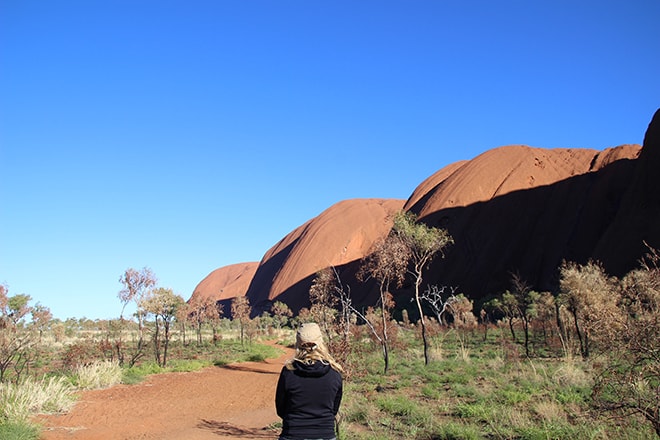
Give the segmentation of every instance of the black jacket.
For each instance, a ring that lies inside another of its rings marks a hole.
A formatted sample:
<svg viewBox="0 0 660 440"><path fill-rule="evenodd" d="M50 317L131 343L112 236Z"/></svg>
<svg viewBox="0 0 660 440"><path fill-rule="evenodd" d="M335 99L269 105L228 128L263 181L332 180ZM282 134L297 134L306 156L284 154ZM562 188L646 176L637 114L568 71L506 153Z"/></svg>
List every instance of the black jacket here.
<svg viewBox="0 0 660 440"><path fill-rule="evenodd" d="M310 364L294 361L295 370L290 370L285 367L281 371L277 386L275 402L278 416L283 419L283 427L281 435L295 439L313 438L320 439L329 439L335 437L335 417L339 409L343 391L341 374L328 365L318 361Z"/></svg>

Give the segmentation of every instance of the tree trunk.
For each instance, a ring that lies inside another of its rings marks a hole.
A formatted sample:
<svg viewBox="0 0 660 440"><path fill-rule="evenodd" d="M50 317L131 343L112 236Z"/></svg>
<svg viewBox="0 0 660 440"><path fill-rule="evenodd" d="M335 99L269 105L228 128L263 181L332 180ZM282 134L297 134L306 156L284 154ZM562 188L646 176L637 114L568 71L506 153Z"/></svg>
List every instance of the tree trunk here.
<svg viewBox="0 0 660 440"><path fill-rule="evenodd" d="M524 340L525 351L526 353L526 357L530 358L529 345L529 324L528 319L524 318L523 319Z"/></svg>
<svg viewBox="0 0 660 440"><path fill-rule="evenodd" d="M419 292L419 287L421 283L421 276L418 276L415 283L415 298L418 310L420 317L420 321L422 329L422 336L424 349L424 353L425 365L429 365L429 349L426 332L426 326L420 297Z"/></svg>
<svg viewBox="0 0 660 440"><path fill-rule="evenodd" d="M164 320L164 325L165 339L164 343L163 360L163 367L166 367L168 350L169 340L169 328L170 324L168 321Z"/></svg>
<svg viewBox="0 0 660 440"><path fill-rule="evenodd" d="M512 335L512 339L515 344L516 341L516 337L514 329L513 322L514 319L511 315L509 318L509 323L510 331Z"/></svg>
<svg viewBox="0 0 660 440"><path fill-rule="evenodd" d="M577 336L579 340L580 344L580 349L582 357L584 358L588 357L588 349L587 351L585 340L579 326L577 312L578 311L574 309L572 310L571 310L574 320L574 324Z"/></svg>
<svg viewBox="0 0 660 440"><path fill-rule="evenodd" d="M155 354L156 360L158 365L162 367L159 342L160 342L159 337L159 327L158 318L156 318L155 321L154 343Z"/></svg>
<svg viewBox="0 0 660 440"><path fill-rule="evenodd" d="M384 360L384 374L387 374L389 367L389 359L388 340L386 308L385 294L383 285L381 284L380 292L381 300L381 322L383 334L382 343L383 352Z"/></svg>

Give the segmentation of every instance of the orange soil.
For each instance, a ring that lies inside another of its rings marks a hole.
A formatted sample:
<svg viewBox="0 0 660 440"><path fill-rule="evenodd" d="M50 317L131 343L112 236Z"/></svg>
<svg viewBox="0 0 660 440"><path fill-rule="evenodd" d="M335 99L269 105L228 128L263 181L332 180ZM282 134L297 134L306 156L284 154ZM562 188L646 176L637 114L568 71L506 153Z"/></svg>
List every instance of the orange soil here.
<svg viewBox="0 0 660 440"><path fill-rule="evenodd" d="M281 357L263 362L249 362L219 367L210 367L193 373L172 373L150 376L145 382L135 385L120 385L107 389L82 392L77 403L69 413L60 415L40 415L37 420L44 425L42 440L144 440L153 439L176 440L215 440L236 438L255 439L276 439L280 431L267 427L280 420L275 413L274 402L275 389L279 373L285 360L293 354L290 348Z"/></svg>

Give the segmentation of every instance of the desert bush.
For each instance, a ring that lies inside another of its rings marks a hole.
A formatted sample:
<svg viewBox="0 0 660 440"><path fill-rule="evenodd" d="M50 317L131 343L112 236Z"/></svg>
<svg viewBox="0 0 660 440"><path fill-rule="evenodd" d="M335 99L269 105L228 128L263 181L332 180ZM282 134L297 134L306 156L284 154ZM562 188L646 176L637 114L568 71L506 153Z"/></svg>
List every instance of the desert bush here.
<svg viewBox="0 0 660 440"><path fill-rule="evenodd" d="M645 263L642 268L631 272L621 281L622 291L621 307L623 311L619 325L620 331L608 335L606 343L610 346L605 363L598 370L592 396L594 405L597 409L614 413L626 418L632 415L641 415L652 425L658 437L660 437L660 336L660 273L658 254L652 253L650 262ZM612 326L609 321L603 324Z"/></svg>
<svg viewBox="0 0 660 440"><path fill-rule="evenodd" d="M103 352L99 344L95 341L90 339L81 340L67 346L62 355L64 367L73 372L79 365L85 365L93 363L99 360L103 359Z"/></svg>
<svg viewBox="0 0 660 440"><path fill-rule="evenodd" d="M101 389L110 387L121 382L123 373L121 368L117 362L109 361L97 361L88 365L78 366L75 372L78 387L84 389Z"/></svg>

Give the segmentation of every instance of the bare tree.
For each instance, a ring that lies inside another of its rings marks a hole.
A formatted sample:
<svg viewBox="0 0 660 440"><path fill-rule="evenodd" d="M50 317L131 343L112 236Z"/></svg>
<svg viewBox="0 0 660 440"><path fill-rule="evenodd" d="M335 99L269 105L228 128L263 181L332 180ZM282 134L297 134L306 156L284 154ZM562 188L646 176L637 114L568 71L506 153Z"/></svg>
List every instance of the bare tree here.
<svg viewBox="0 0 660 440"><path fill-rule="evenodd" d="M433 285L428 287L420 296L421 299L428 303L435 314L439 324L446 326L446 322L443 316L447 311L453 302L457 301L457 298L455 294L456 288L452 286L451 293L444 300L443 297L448 286L440 287Z"/></svg>
<svg viewBox="0 0 660 440"><path fill-rule="evenodd" d="M395 216L392 233L399 237L408 249L410 257L410 266L407 272L412 275L414 283L414 298L417 306L422 332L425 364L429 364L429 344L420 291L423 278L423 273L427 266L438 253L442 255L445 248L453 243L453 239L446 230L427 226L423 223L418 223L416 214L402 211Z"/></svg>

